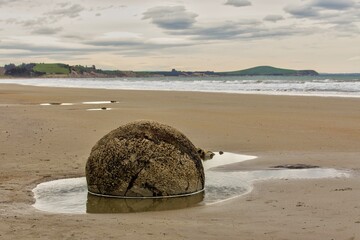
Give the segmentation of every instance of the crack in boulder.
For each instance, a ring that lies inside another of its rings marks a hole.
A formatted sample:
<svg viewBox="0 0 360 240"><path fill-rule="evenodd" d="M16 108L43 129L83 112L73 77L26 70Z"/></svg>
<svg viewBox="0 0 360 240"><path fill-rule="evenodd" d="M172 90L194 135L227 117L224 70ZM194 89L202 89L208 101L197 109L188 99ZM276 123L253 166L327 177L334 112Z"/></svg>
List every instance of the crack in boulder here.
<svg viewBox="0 0 360 240"><path fill-rule="evenodd" d="M130 189L133 188L135 182L138 178L138 177L143 170L147 165L146 163L145 166L144 166L133 176L131 178L128 185L126 190L124 194L126 197L128 192L128 191L132 190Z"/></svg>
<svg viewBox="0 0 360 240"><path fill-rule="evenodd" d="M145 188L153 192L153 197L159 196L163 196L164 195L162 191L157 188L153 185L147 182L144 185ZM166 193L165 195L167 195Z"/></svg>

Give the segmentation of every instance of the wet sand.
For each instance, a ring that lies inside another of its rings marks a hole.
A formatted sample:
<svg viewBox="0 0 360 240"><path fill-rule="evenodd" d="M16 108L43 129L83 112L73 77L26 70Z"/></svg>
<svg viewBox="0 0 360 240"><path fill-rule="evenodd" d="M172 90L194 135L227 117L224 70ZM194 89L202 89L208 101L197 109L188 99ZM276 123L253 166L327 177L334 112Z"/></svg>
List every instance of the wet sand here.
<svg viewBox="0 0 360 240"><path fill-rule="evenodd" d="M121 91L32 87L0 84L0 239L94 239L98 238L147 239L358 239L360 235L360 99L346 98L303 97L199 93L140 91ZM91 148L103 135L122 124L139 119L151 119L176 127L190 138L194 144L209 150L231 152L257 156L260 158L226 167L235 170L261 169L276 165L302 163L340 169L353 169L352 178L306 180L277 180L257 183L250 194L217 205L162 212L151 212L131 214L86 214L82 215L54 214L38 211L31 206L34 200L31 191L38 183L53 179L83 176L85 163ZM111 100L119 102L112 104L39 106L42 103L73 103ZM112 108L108 111L85 111L101 107Z"/></svg>

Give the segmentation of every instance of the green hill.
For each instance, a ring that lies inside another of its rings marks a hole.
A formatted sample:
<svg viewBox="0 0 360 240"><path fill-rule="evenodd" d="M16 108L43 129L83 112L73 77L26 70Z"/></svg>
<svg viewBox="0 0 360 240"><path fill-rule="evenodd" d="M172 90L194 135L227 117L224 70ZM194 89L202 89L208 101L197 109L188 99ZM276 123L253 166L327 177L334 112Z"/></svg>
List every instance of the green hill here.
<svg viewBox="0 0 360 240"><path fill-rule="evenodd" d="M36 72L47 74L69 74L70 72L70 70L69 65L57 63L39 63L41 64L37 64L33 67L33 71Z"/></svg>
<svg viewBox="0 0 360 240"><path fill-rule="evenodd" d="M228 72L221 72L217 74L228 76L243 76L248 75L252 76L257 75L295 75L293 76L300 75L318 75L317 71L311 70L297 70L285 69L277 68L269 66L260 66L256 67L243 70Z"/></svg>

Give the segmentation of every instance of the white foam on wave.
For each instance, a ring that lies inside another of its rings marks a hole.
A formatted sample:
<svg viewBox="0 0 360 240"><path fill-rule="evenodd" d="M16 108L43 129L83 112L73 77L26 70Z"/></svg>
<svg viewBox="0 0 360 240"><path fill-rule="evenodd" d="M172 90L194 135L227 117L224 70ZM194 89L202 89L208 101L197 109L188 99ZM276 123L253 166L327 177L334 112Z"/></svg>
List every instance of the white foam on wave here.
<svg viewBox="0 0 360 240"><path fill-rule="evenodd" d="M180 91L203 92L235 93L240 94L244 93L249 94L286 95L309 96L344 97L360 97L360 79L353 80L353 77L336 76L331 79L322 76L305 78L300 76L296 77L292 76L277 79L273 76L260 76L256 78L254 77L248 79L243 77L228 77L194 78L188 77L184 78L180 77L176 78L143 78L123 79L119 78L109 79L38 79L34 78L30 79L2 79L0 83L11 83L25 85L52 87L86 88L95 89L109 89L134 90Z"/></svg>

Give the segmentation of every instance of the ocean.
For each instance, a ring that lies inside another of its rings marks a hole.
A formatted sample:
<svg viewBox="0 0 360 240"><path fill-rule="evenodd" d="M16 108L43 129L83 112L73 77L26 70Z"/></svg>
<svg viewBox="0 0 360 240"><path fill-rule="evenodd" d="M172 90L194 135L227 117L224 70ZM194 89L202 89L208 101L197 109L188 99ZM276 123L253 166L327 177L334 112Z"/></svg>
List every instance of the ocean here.
<svg viewBox="0 0 360 240"><path fill-rule="evenodd" d="M6 83L37 86L58 87L83 88L108 89L139 90L153 90L176 91L210 92L233 93L269 94L278 95L299 95L322 96L360 97L360 74L323 74L318 76L255 76L221 77L174 77L140 78L72 78L51 78L47 79L43 78L17 79L0 79L0 83Z"/></svg>

